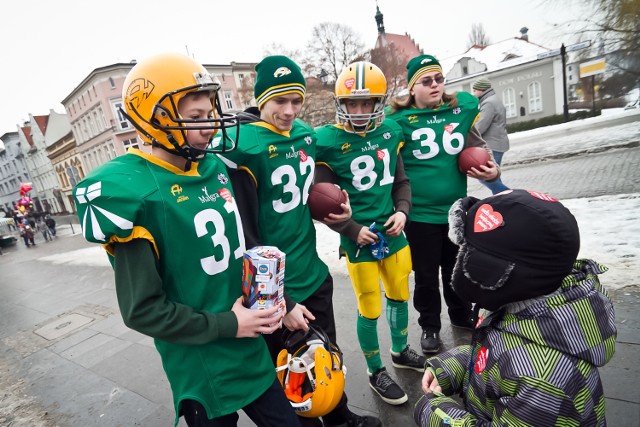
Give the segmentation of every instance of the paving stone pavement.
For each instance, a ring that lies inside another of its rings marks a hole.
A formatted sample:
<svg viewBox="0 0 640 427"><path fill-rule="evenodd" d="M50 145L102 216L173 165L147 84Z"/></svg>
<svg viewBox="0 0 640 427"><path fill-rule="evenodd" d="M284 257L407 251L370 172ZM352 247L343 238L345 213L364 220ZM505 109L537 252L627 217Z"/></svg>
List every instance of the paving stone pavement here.
<svg viewBox="0 0 640 427"><path fill-rule="evenodd" d="M125 327L121 320L115 295L112 270L105 262L100 247L84 242L74 216L58 218L58 237L51 242L43 242L41 234L36 237L37 247L25 248L22 243L5 250L0 261L0 425L17 427L168 426L174 424L171 394L152 340ZM591 154L510 166L505 155L504 182L513 187L525 187L535 181L537 191L547 192L559 198L589 197L597 195L640 192L640 149L632 146ZM368 387L365 363L357 344L355 328L355 299L348 277L338 272L334 276L334 303L338 328L338 338L344 352L348 371L346 390L353 410L358 413L378 415L386 426L413 426L412 407L420 396L420 373L392 368L388 351L391 345L385 319L378 322L383 361L409 395L409 402L396 408L381 402ZM640 345L640 281L613 292L618 330L616 353L612 361L600 370L606 395L608 425L616 426L640 426L640 367L638 360ZM443 321L442 337L444 349L467 342L469 334L452 329L445 314ZM419 350L419 331L415 310L410 309L409 343ZM489 194L480 184L470 184L469 192L483 197ZM58 331L48 339L33 332L42 328ZM240 426L252 425L245 416L241 415ZM68 259L53 258L47 256L68 254Z"/></svg>

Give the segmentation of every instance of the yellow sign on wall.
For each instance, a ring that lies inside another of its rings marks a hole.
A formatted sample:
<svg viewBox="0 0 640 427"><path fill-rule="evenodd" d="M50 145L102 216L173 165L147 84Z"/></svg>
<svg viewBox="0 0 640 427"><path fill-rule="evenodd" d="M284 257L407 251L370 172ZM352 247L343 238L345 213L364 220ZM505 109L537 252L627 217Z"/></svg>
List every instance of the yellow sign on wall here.
<svg viewBox="0 0 640 427"><path fill-rule="evenodd" d="M606 69L606 62L604 57L599 59L593 60L580 64L580 78L592 76L592 75L604 73Z"/></svg>

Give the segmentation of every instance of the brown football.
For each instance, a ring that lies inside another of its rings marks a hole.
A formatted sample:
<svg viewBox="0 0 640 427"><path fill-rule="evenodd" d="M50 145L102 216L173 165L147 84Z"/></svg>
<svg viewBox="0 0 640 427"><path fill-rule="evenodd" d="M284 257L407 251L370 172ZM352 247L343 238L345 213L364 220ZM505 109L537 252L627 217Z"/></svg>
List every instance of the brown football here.
<svg viewBox="0 0 640 427"><path fill-rule="evenodd" d="M313 219L321 221L331 213L339 214L343 212L341 204L346 202L346 198L340 188L332 183L324 182L320 183L317 183L311 186L307 202Z"/></svg>
<svg viewBox="0 0 640 427"><path fill-rule="evenodd" d="M487 165L487 163L490 159L490 156L487 150L481 147L470 147L461 151L458 157L458 167L461 173L465 174L473 167L479 170L479 165Z"/></svg>

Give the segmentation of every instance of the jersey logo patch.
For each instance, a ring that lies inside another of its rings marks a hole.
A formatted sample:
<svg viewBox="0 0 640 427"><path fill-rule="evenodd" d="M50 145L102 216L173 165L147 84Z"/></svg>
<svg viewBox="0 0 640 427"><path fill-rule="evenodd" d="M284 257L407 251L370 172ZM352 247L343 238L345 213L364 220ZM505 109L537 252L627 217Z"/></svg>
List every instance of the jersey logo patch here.
<svg viewBox="0 0 640 427"><path fill-rule="evenodd" d="M171 187L171 194L174 196L180 195L182 193L182 189L179 185L175 184Z"/></svg>
<svg viewBox="0 0 640 427"><path fill-rule="evenodd" d="M306 136L304 139L304 141L308 144L306 145L311 145L312 141L313 143L313 138L312 140L311 136Z"/></svg>
<svg viewBox="0 0 640 427"><path fill-rule="evenodd" d="M269 158L272 158L278 156L277 149L277 147L273 145L270 145L268 146Z"/></svg>
<svg viewBox="0 0 640 427"><path fill-rule="evenodd" d="M230 202L232 201L232 196L230 191L226 188L223 188L219 190L218 189L218 193L225 201Z"/></svg>
<svg viewBox="0 0 640 427"><path fill-rule="evenodd" d="M203 197L202 195L198 197L201 202L201 203L214 202L216 201L219 196L219 195L215 193L210 195L208 191L206 186L202 188L204 195Z"/></svg>
<svg viewBox="0 0 640 427"><path fill-rule="evenodd" d="M384 151L378 149L376 152L376 153L378 160L382 160L385 156L385 155Z"/></svg>
<svg viewBox="0 0 640 427"><path fill-rule="evenodd" d="M228 177L223 173L219 173L217 177L220 183L224 185L226 185L229 181Z"/></svg>
<svg viewBox="0 0 640 427"><path fill-rule="evenodd" d="M384 134L383 132L383 137L385 140L389 140L391 137L391 133L389 132L385 132Z"/></svg>
<svg viewBox="0 0 640 427"><path fill-rule="evenodd" d="M351 151L350 146L351 148L351 144L349 144L348 142L343 144L342 143L341 150L343 154L347 153Z"/></svg>
<svg viewBox="0 0 640 427"><path fill-rule="evenodd" d="M301 162L306 162L308 157L304 150L300 149L300 156Z"/></svg>

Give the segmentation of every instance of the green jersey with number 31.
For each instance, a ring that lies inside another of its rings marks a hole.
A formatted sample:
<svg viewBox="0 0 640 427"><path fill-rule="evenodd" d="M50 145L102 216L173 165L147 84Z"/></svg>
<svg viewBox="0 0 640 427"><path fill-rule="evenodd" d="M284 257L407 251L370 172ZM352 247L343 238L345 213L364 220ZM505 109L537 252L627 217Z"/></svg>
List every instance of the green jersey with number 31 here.
<svg viewBox="0 0 640 427"><path fill-rule="evenodd" d="M157 267L167 299L173 303L190 306L196 311L215 313L228 312L242 293L242 258L245 246L242 226L226 169L218 159L209 155L185 172L159 159L136 150L130 150L127 154L116 158L96 169L77 185L74 194L84 237L89 241L103 244L111 257L113 252L112 244L143 238L151 243L157 258ZM263 339L223 338L200 345L187 345L155 339L171 387L176 405L183 399L197 399L206 404L212 416L219 416L236 411L256 399L271 385L275 378L272 362ZM251 366L251 375L247 375L247 366Z"/></svg>

